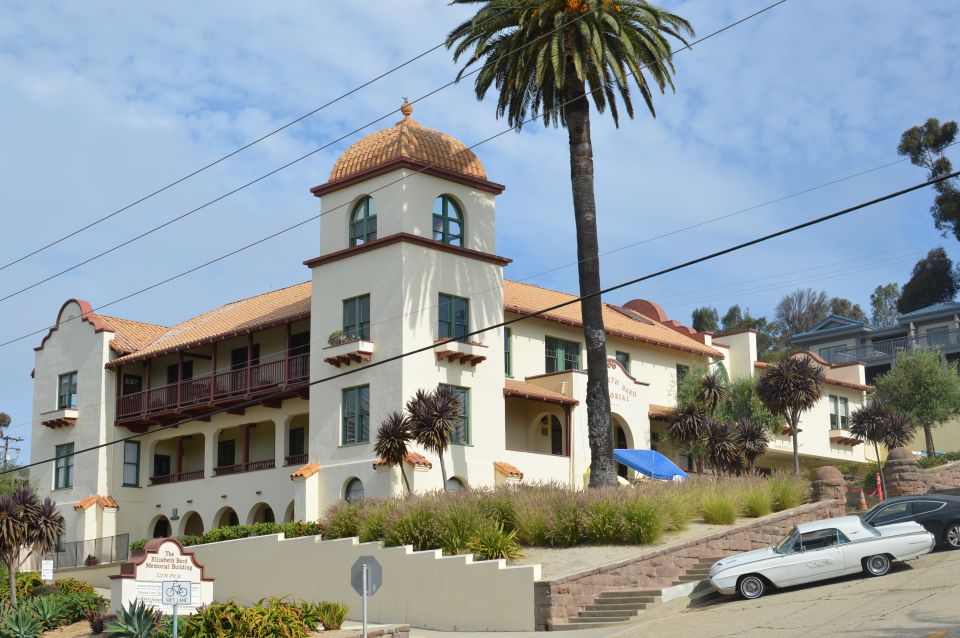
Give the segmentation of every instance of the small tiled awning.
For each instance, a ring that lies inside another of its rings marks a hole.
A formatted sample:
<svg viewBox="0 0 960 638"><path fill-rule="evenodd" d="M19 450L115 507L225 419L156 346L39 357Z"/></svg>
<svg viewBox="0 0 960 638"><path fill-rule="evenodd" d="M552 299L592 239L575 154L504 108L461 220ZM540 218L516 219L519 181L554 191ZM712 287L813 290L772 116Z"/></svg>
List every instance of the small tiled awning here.
<svg viewBox="0 0 960 638"><path fill-rule="evenodd" d="M675 410L667 406L658 405L650 403L648 411L648 418L652 420L667 421L670 415Z"/></svg>
<svg viewBox="0 0 960 638"><path fill-rule="evenodd" d="M41 425L54 429L61 427L75 426L77 419L73 417L60 417L47 420L41 421Z"/></svg>
<svg viewBox="0 0 960 638"><path fill-rule="evenodd" d="M563 394L542 388L534 384L528 382L511 379L506 379L503 393L506 398L517 398L533 400L564 405L577 405L579 401Z"/></svg>
<svg viewBox="0 0 960 638"><path fill-rule="evenodd" d="M414 467L422 467L428 469L432 469L432 462L422 455L415 452L407 452L405 459L408 464ZM375 470L388 464L383 458L381 458L373 463L373 467Z"/></svg>
<svg viewBox="0 0 960 638"><path fill-rule="evenodd" d="M291 480L301 478L305 479L311 477L319 471L320 467L319 463L310 463L302 466L290 475Z"/></svg>
<svg viewBox="0 0 960 638"><path fill-rule="evenodd" d="M854 447L864 442L854 437L850 436L849 432L841 430L837 430L830 433L830 440L832 444Z"/></svg>
<svg viewBox="0 0 960 638"><path fill-rule="evenodd" d="M94 505L96 505L102 508L118 508L119 506L115 499L109 496L92 495L83 499L76 504L73 508L77 511L85 510Z"/></svg>
<svg viewBox="0 0 960 638"><path fill-rule="evenodd" d="M524 475L523 472L511 464L501 461L494 461L494 468L496 472L510 478L516 478L522 480Z"/></svg>

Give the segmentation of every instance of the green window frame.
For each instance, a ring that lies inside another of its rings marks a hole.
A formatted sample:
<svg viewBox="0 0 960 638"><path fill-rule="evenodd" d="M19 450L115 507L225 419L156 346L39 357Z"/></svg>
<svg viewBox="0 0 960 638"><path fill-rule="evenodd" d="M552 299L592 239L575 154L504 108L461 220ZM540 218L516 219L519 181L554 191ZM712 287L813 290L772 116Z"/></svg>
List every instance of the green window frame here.
<svg viewBox="0 0 960 638"><path fill-rule="evenodd" d="M433 238L437 241L462 247L465 234L464 218L459 206L449 195L444 194L436 198L433 209Z"/></svg>
<svg viewBox="0 0 960 638"><path fill-rule="evenodd" d="M370 395L369 384L342 389L342 445L348 445L369 442Z"/></svg>
<svg viewBox="0 0 960 638"><path fill-rule="evenodd" d="M615 359L623 366L625 370L629 373L630 367L630 357L629 353L621 351L616 351L615 355Z"/></svg>
<svg viewBox="0 0 960 638"><path fill-rule="evenodd" d="M547 373L557 372L580 369L580 343L569 341L547 336L545 340L545 365Z"/></svg>
<svg viewBox="0 0 960 638"><path fill-rule="evenodd" d="M352 210L349 222L349 243L350 247L364 244L377 239L377 221L376 208L373 199L369 196L365 196L355 204Z"/></svg>
<svg viewBox="0 0 960 638"><path fill-rule="evenodd" d="M471 441L470 418L470 393L469 388L465 387L446 384L440 384L440 387L449 389L456 395L459 401L461 413L459 423L454 424L451 429L450 438L450 443L460 445L470 445Z"/></svg>
<svg viewBox="0 0 960 638"><path fill-rule="evenodd" d="M75 371L59 375L58 382L58 396L57 405L58 409L75 409L77 406L77 385L78 373Z"/></svg>
<svg viewBox="0 0 960 638"><path fill-rule="evenodd" d="M508 327L504 327L504 349L505 373L507 377L512 377L512 329Z"/></svg>
<svg viewBox="0 0 960 638"><path fill-rule="evenodd" d="M442 293L438 294L438 330L439 338L450 338L463 339L469 332L469 299Z"/></svg>
<svg viewBox="0 0 960 638"><path fill-rule="evenodd" d="M140 467L140 441L125 441L123 448L123 466L122 485L125 487L139 487Z"/></svg>
<svg viewBox="0 0 960 638"><path fill-rule="evenodd" d="M345 335L362 340L370 340L371 336L370 321L370 294L360 295L343 301L343 320L342 329Z"/></svg>
<svg viewBox="0 0 960 638"><path fill-rule="evenodd" d="M829 395L830 411L830 426L832 430L849 430L849 399L845 397L841 397L837 395Z"/></svg>
<svg viewBox="0 0 960 638"><path fill-rule="evenodd" d="M73 487L74 481L74 443L65 443L67 444L57 445L55 449L55 466L54 489L68 489Z"/></svg>

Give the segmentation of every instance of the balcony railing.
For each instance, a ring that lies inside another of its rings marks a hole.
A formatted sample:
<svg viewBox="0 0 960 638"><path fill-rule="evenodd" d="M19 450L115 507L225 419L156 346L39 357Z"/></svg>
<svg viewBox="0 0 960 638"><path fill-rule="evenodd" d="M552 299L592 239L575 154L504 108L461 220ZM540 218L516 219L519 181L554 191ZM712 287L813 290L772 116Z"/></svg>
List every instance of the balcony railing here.
<svg viewBox="0 0 960 638"><path fill-rule="evenodd" d="M960 348L960 330L948 330L911 337L907 336L860 346L841 348L833 348L824 353L827 361L832 364L841 364L862 361L868 364L877 363L891 360L901 353L914 350L937 349L948 351Z"/></svg>
<svg viewBox="0 0 960 638"><path fill-rule="evenodd" d="M150 485L159 485L179 482L192 480L203 479L204 477L204 470L196 470L198 471L183 472L176 474L158 475L150 477Z"/></svg>
<svg viewBox="0 0 960 638"><path fill-rule="evenodd" d="M88 564L93 565L125 561L129 556L129 533L115 536L105 537L87 540L62 543L52 552L42 555L40 559L53 561L54 569L78 567Z"/></svg>
<svg viewBox="0 0 960 638"><path fill-rule="evenodd" d="M307 463L308 459L308 453L304 453L302 454L290 455L285 457L285 466L299 465L303 465Z"/></svg>
<svg viewBox="0 0 960 638"><path fill-rule="evenodd" d="M214 476L221 476L268 469L274 469L276 464L274 458L265 460L249 462L245 464L238 464L223 466L214 467Z"/></svg>
<svg viewBox="0 0 960 638"><path fill-rule="evenodd" d="M176 413L184 409L201 405L208 406L248 398L257 394L279 390L309 380L309 354L301 354L278 360L195 378L123 396L117 400L116 420L121 421L147 420L165 413Z"/></svg>

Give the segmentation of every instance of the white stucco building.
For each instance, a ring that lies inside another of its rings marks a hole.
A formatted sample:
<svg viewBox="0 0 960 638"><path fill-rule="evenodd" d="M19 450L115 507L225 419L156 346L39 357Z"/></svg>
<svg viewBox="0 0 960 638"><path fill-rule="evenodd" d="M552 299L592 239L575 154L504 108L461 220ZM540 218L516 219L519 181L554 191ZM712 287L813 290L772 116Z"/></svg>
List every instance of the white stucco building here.
<svg viewBox="0 0 960 638"><path fill-rule="evenodd" d="M311 280L225 305L170 327L98 315L81 299L64 302L54 327L36 349L31 460L59 457L56 463L33 468L31 479L58 502L67 519L65 542L124 534L137 537L198 533L223 524L315 518L336 499L391 495L403 490L398 469L379 464L372 447L378 424L422 387L455 386L463 399L464 419L445 458L452 481L467 485L492 485L512 481L555 481L580 486L588 469L583 338L578 304L484 333L468 342L431 344L568 300L571 295L502 279L509 260L496 253L496 197L504 187L489 180L481 162L456 139L415 123L406 105L400 123L358 141L338 159L326 183L312 189L322 208L319 255L306 261ZM621 306L605 304L613 428L617 447L657 448L664 415L675 402L677 376L695 366L723 365L732 378L760 374L754 332L715 336L696 332L668 319L656 303L635 299ZM802 454L811 463L865 461L864 450L844 435L848 414L865 400L863 365L829 366L827 397L803 419L800 436ZM416 491L442 488L438 459L420 449L410 456L407 472ZM788 464L791 439L777 435L765 465ZM81 450L136 434L144 436L73 456ZM423 352L378 366L368 365L425 346ZM307 387L303 384L349 371L356 372ZM672 456L684 468L688 459Z"/></svg>

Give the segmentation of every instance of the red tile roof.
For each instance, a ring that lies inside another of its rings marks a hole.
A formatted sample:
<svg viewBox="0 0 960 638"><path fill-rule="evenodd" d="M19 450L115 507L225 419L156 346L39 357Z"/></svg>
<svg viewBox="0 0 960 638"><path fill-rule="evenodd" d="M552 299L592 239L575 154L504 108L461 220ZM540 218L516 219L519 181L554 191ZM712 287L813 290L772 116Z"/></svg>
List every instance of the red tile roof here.
<svg viewBox="0 0 960 638"><path fill-rule="evenodd" d="M91 495L78 502L74 507L75 510L79 511L87 509L95 504L102 508L118 508L119 506L116 500L109 496Z"/></svg>
<svg viewBox="0 0 960 638"><path fill-rule="evenodd" d="M521 398L525 399L536 400L564 405L577 405L579 401L571 397L560 393L545 389L532 383L513 379L505 379L505 386L503 392L505 397Z"/></svg>
<svg viewBox="0 0 960 638"><path fill-rule="evenodd" d="M495 471L507 477L518 478L522 480L524 475L522 471L510 464L502 461L495 461L494 464Z"/></svg>
<svg viewBox="0 0 960 638"><path fill-rule="evenodd" d="M424 467L428 469L432 468L432 462L422 455L415 452L408 452L406 455L406 462L410 465L416 467ZM374 462L373 465L374 469L387 465L387 462L381 458Z"/></svg>
<svg viewBox="0 0 960 638"><path fill-rule="evenodd" d="M302 478L308 478L319 472L320 466L318 463L310 463L302 466L295 471L290 475L291 479Z"/></svg>

